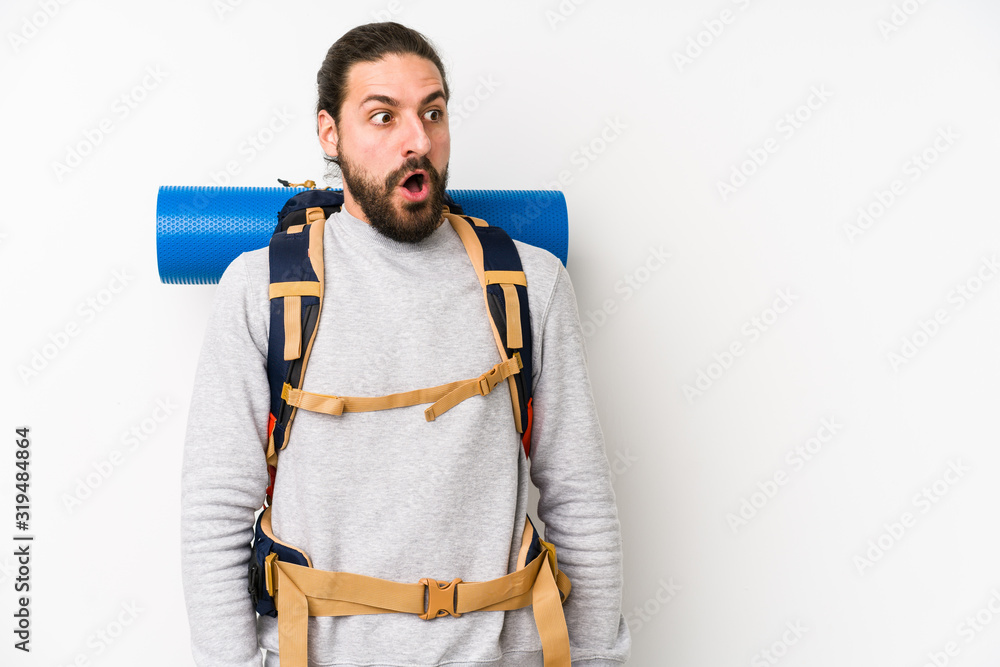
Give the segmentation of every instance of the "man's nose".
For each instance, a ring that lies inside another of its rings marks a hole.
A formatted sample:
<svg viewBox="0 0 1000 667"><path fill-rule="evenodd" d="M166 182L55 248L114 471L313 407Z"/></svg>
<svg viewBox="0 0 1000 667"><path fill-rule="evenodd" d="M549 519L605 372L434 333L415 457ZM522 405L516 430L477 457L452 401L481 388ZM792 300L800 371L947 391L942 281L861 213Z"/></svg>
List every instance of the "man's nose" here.
<svg viewBox="0 0 1000 667"><path fill-rule="evenodd" d="M418 115L407 115L404 124L402 151L403 157L418 156L426 155L430 150L431 146L431 142L421 119Z"/></svg>

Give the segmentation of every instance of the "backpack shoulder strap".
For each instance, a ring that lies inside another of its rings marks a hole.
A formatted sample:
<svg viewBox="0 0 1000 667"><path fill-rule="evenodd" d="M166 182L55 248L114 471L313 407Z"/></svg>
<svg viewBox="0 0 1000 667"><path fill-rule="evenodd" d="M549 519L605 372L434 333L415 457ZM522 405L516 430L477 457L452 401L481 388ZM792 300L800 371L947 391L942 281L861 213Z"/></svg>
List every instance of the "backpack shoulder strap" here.
<svg viewBox="0 0 1000 667"><path fill-rule="evenodd" d="M484 298L500 356L505 361L515 356L520 358L521 372L507 377L510 386L515 423L518 431L522 436L522 445L527 457L531 454L532 390L532 337L526 279L517 249L511 237L500 227L491 226L481 219L452 213L446 206L444 214L458 234L464 245L483 288Z"/></svg>
<svg viewBox="0 0 1000 667"><path fill-rule="evenodd" d="M269 245L270 288L270 322L267 367L271 398L268 431L267 460L271 480L265 496L270 503L279 451L286 446L296 408L288 404L282 390L285 384L300 389L318 326L324 290L323 235L327 216L340 207L335 202L328 207L311 206L290 211L283 210Z"/></svg>

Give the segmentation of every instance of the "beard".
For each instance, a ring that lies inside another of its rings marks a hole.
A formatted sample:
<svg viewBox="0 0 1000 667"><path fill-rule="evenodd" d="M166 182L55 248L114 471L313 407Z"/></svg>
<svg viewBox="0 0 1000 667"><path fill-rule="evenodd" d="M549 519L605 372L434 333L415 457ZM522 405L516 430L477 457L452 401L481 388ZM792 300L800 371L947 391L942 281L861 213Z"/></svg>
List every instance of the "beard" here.
<svg viewBox="0 0 1000 667"><path fill-rule="evenodd" d="M339 162L344 184L367 218L372 227L385 236L399 242L416 243L430 236L443 220L444 197L448 176L447 164L440 175L426 156L408 159L400 168L389 173L383 181L379 182L350 161L338 148ZM421 202L402 201L401 210L396 209L394 202L396 196L395 189L405 174L416 169L421 169L427 172L429 192L426 198Z"/></svg>

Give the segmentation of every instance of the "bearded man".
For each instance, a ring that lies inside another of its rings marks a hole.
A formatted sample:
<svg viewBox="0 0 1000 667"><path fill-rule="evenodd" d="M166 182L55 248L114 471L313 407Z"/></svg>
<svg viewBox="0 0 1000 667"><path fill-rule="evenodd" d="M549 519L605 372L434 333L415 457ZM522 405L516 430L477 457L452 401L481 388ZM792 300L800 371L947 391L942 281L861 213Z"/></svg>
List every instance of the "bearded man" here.
<svg viewBox="0 0 1000 667"><path fill-rule="evenodd" d="M436 576L440 581L487 582L514 571L522 546L530 483L539 488L538 514L573 590L562 606L573 666L601 667L625 664L631 641L621 610L622 564L620 527L604 444L586 368L584 344L573 287L562 263L548 251L515 241L525 275L532 328L533 413L530 460L516 429L506 382L487 394L465 400L430 422L418 405L336 416L300 410L278 465L270 511L274 536L310 555L312 569L409 583ZM326 220L323 234L324 303L302 386L324 395L391 394L471 377L497 363L498 352L481 286L462 240L443 214L450 146L447 104L450 94L441 60L423 35L393 22L353 28L331 47L318 74L317 130L321 147L343 176L344 206ZM182 504L182 569L195 663L208 667L248 667L279 664L279 616L257 615L247 593L248 546L263 489L267 486L269 283L267 248L238 256L221 277L197 370L185 443ZM450 611L430 620L408 613L366 613L308 617L308 664L348 666L538 666L556 663L544 653L531 607L457 614Z"/></svg>

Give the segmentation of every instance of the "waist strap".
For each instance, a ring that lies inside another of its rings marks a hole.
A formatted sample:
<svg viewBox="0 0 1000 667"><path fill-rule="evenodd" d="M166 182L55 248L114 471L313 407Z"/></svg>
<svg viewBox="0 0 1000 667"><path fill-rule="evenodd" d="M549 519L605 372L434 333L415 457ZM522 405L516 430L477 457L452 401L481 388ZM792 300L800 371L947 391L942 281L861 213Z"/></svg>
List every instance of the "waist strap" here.
<svg viewBox="0 0 1000 667"><path fill-rule="evenodd" d="M570 667L569 639L562 606L571 589L568 577L557 569L554 546L543 541L544 550L524 567L502 577L484 582L463 582L460 578L447 582L426 578L415 585L344 572L331 572L278 561L274 553L267 557L265 571L267 590L276 599L279 633L279 652L283 666L307 667L308 617L387 613L412 613L428 620L449 615L457 617L472 611L497 611L517 609L531 605L542 645L545 667Z"/></svg>

